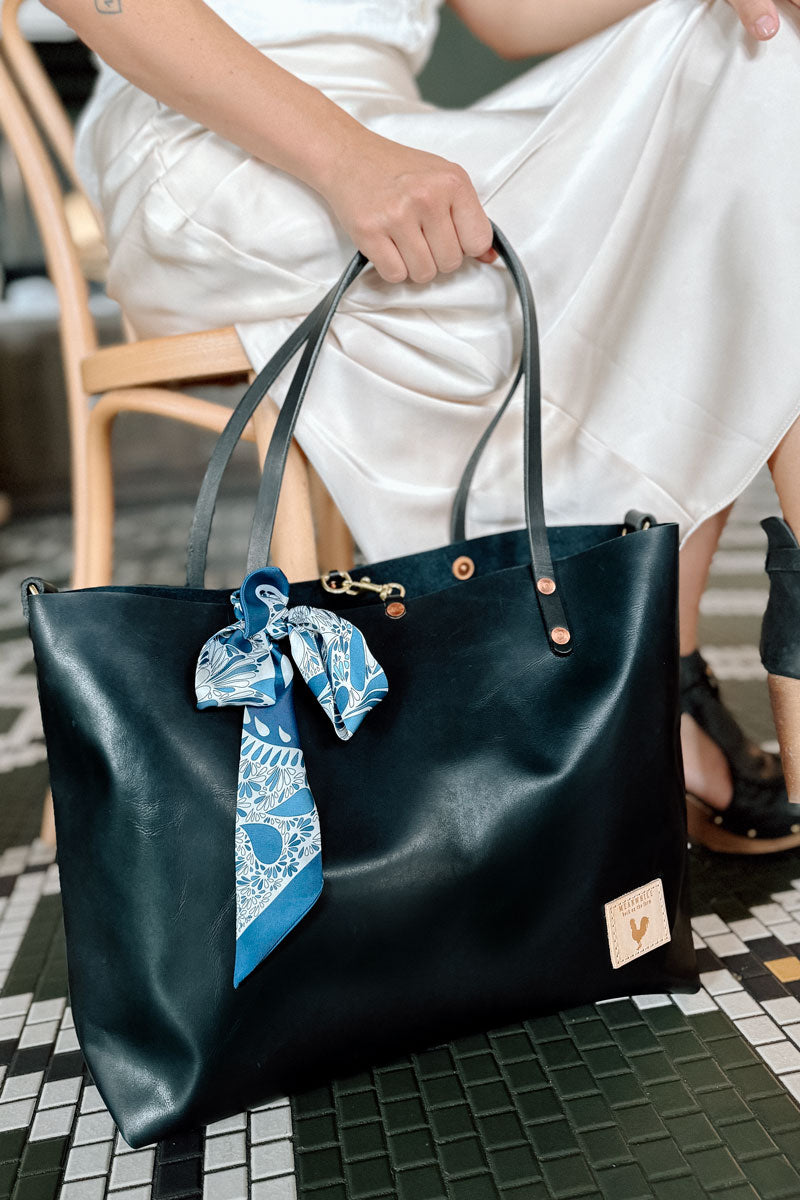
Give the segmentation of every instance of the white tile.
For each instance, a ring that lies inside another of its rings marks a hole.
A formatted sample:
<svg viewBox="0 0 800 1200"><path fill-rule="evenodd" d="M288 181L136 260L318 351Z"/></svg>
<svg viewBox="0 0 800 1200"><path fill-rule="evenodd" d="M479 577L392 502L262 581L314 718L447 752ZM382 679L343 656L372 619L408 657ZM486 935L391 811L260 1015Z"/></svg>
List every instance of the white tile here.
<svg viewBox="0 0 800 1200"><path fill-rule="evenodd" d="M251 1178L256 1179L285 1174L293 1172L294 1168L294 1162L293 1149L291 1140L281 1140L279 1141L265 1142L251 1147Z"/></svg>
<svg viewBox="0 0 800 1200"><path fill-rule="evenodd" d="M779 1075L800 1069L800 1049L785 1038L781 1041L759 1046L757 1050L774 1072Z"/></svg>
<svg viewBox="0 0 800 1200"><path fill-rule="evenodd" d="M634 1004L641 1010L659 1007L663 1007L672 1004L672 996L665 994L647 994L632 997Z"/></svg>
<svg viewBox="0 0 800 1200"><path fill-rule="evenodd" d="M694 1014L717 1010L717 1004L702 987L699 992L692 994L682 994L676 993L673 998L676 1005L686 1014Z"/></svg>
<svg viewBox="0 0 800 1200"><path fill-rule="evenodd" d="M719 934L727 934L729 930L728 926L715 914L709 914L693 918L691 922L692 928L703 938Z"/></svg>
<svg viewBox="0 0 800 1200"><path fill-rule="evenodd" d="M783 1033L790 1037L795 1044L800 1045L800 1023L790 1024L782 1026Z"/></svg>
<svg viewBox="0 0 800 1200"><path fill-rule="evenodd" d="M763 1009L745 990L719 995L717 1001L721 1009L732 1019L758 1016L763 1015Z"/></svg>
<svg viewBox="0 0 800 1200"><path fill-rule="evenodd" d="M67 1005L64 1011L60 1027L62 1030L70 1028L74 1028L74 1020L71 1007Z"/></svg>
<svg viewBox="0 0 800 1200"><path fill-rule="evenodd" d="M241 1131L246 1128L247 1116L246 1111L218 1121L211 1124L206 1127L206 1136L215 1136L219 1134Z"/></svg>
<svg viewBox="0 0 800 1200"><path fill-rule="evenodd" d="M50 1044L56 1039L59 1021L55 1020L31 1025L26 1025L19 1042L19 1048Z"/></svg>
<svg viewBox="0 0 800 1200"><path fill-rule="evenodd" d="M63 1029L62 1027L58 1035L54 1049L54 1053L58 1054L80 1049L80 1045L74 1028Z"/></svg>
<svg viewBox="0 0 800 1200"><path fill-rule="evenodd" d="M124 1139L121 1132L118 1130L116 1135L116 1139L114 1151L115 1155L135 1152L135 1148L131 1147ZM138 1149L148 1149L155 1148L155 1142L146 1146Z"/></svg>
<svg viewBox="0 0 800 1200"><path fill-rule="evenodd" d="M704 948L706 944L704 940L697 932L693 930L692 935L693 945L695 949L700 949Z"/></svg>
<svg viewBox="0 0 800 1200"><path fill-rule="evenodd" d="M700 977L701 983L711 995L717 995L742 989L741 984L728 970L715 970L717 971L701 972Z"/></svg>
<svg viewBox="0 0 800 1200"><path fill-rule="evenodd" d="M26 1128L30 1123L35 1105L35 1098L27 1098L0 1104L0 1131Z"/></svg>
<svg viewBox="0 0 800 1200"><path fill-rule="evenodd" d="M116 1188L151 1183L153 1174L154 1149L142 1149L118 1156L114 1156L109 1187Z"/></svg>
<svg viewBox="0 0 800 1200"><path fill-rule="evenodd" d="M785 1041L785 1037L779 1026L766 1015L740 1019L735 1022L737 1028L747 1041L756 1046L771 1042Z"/></svg>
<svg viewBox="0 0 800 1200"><path fill-rule="evenodd" d="M80 1145L98 1141L103 1141L114 1137L116 1129L113 1119L108 1111L104 1110L93 1113L82 1114L77 1121L73 1141L73 1145Z"/></svg>
<svg viewBox="0 0 800 1200"><path fill-rule="evenodd" d="M101 1110L106 1107L95 1085L89 1085L85 1087L81 1101L80 1109L81 1113Z"/></svg>
<svg viewBox="0 0 800 1200"><path fill-rule="evenodd" d="M777 903L781 904L783 908L789 911L800 908L800 893L794 888L789 890L772 894L772 900Z"/></svg>
<svg viewBox="0 0 800 1200"><path fill-rule="evenodd" d="M781 1076L781 1082L798 1101L800 1101L800 1071L791 1073Z"/></svg>
<svg viewBox="0 0 800 1200"><path fill-rule="evenodd" d="M39 1110L36 1115L29 1136L29 1141L41 1140L69 1134L71 1129L75 1110L75 1105Z"/></svg>
<svg viewBox="0 0 800 1200"><path fill-rule="evenodd" d="M786 912L780 904L774 903L759 905L753 906L750 910L753 916L768 926L773 926L785 922L787 918Z"/></svg>
<svg viewBox="0 0 800 1200"><path fill-rule="evenodd" d="M11 1077L6 1080L0 1097L0 1102L32 1097L37 1097L44 1073L43 1071L39 1071Z"/></svg>
<svg viewBox="0 0 800 1200"><path fill-rule="evenodd" d="M60 1106L66 1104L73 1104L77 1101L82 1082L80 1076L49 1082L44 1085L39 1103L39 1109L43 1109Z"/></svg>
<svg viewBox="0 0 800 1200"><path fill-rule="evenodd" d="M770 933L784 943L784 945L792 945L800 942L800 924L796 921L785 921L770 927Z"/></svg>
<svg viewBox="0 0 800 1200"><path fill-rule="evenodd" d="M255 1106L249 1111L254 1112L259 1112L268 1109L281 1108L290 1106L290 1101L288 1097L279 1097L261 1105ZM601 1001L597 1003L605 1003L605 1001Z"/></svg>
<svg viewBox="0 0 800 1200"><path fill-rule="evenodd" d="M760 921L755 918L749 918L730 922L730 928L735 934L744 941L755 940L769 936L769 930Z"/></svg>
<svg viewBox="0 0 800 1200"><path fill-rule="evenodd" d="M800 1002L794 997L787 996L763 1002L763 1007L768 1014L781 1025L793 1022L800 1021Z"/></svg>
<svg viewBox="0 0 800 1200"><path fill-rule="evenodd" d="M290 1137L292 1133L292 1122L291 1109L287 1106L252 1113L250 1118L251 1142L257 1143L278 1138Z"/></svg>
<svg viewBox="0 0 800 1200"><path fill-rule="evenodd" d="M711 936L706 939L708 948L714 953L721 958L747 953L747 946L740 938L733 933L726 933L728 934Z"/></svg>
<svg viewBox="0 0 800 1200"><path fill-rule="evenodd" d="M150 1200L152 1193L152 1185L143 1185L137 1187L115 1190L113 1194L114 1200Z"/></svg>
<svg viewBox="0 0 800 1200"><path fill-rule="evenodd" d="M246 1141L244 1132L237 1132L206 1138L205 1146L204 1171L210 1171L224 1167L231 1167L246 1163Z"/></svg>
<svg viewBox="0 0 800 1200"><path fill-rule="evenodd" d="M105 1179L102 1175L63 1184L59 1193L58 1200L103 1200L105 1185Z"/></svg>
<svg viewBox="0 0 800 1200"><path fill-rule="evenodd" d="M27 1022L30 1024L57 1019L61 1017L66 1003L66 998L59 998L45 1001L35 1002L30 1006L27 1017ZM800 893L797 898L800 899Z"/></svg>
<svg viewBox="0 0 800 1200"><path fill-rule="evenodd" d="M112 1141L107 1141L83 1145L73 1146L68 1155L64 1175L64 1180L72 1180L97 1175L106 1176L111 1155Z"/></svg>
<svg viewBox="0 0 800 1200"><path fill-rule="evenodd" d="M204 1200L247 1200L248 1184L246 1167L239 1167L211 1173L204 1176L203 1191Z"/></svg>
<svg viewBox="0 0 800 1200"><path fill-rule="evenodd" d="M294 1175L271 1179L267 1179L253 1183L250 1190L250 1200L297 1200L297 1191Z"/></svg>
<svg viewBox="0 0 800 1200"><path fill-rule="evenodd" d="M24 1024L24 1015L17 1015L15 1016L8 1016L0 1020L0 1041L19 1038Z"/></svg>

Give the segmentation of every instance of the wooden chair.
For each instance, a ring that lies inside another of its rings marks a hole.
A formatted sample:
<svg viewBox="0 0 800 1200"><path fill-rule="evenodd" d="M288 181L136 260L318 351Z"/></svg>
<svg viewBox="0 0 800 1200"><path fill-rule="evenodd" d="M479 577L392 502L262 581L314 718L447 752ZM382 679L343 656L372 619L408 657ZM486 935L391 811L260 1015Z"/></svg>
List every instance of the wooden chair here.
<svg viewBox="0 0 800 1200"><path fill-rule="evenodd" d="M137 341L126 323L128 343L99 349L81 254L91 273L103 268L102 219L93 209L74 170L72 131L66 112L31 46L20 32L16 19L20 0L3 0L0 23L0 127L15 154L43 245L48 274L57 291L60 307L59 331L69 415L74 554L72 587L107 585L111 580L113 544L113 489L110 436L115 418L124 411L155 414L218 432L224 427L230 409L176 389L188 382L250 381L255 375L233 326ZM322 569L352 565L352 538L322 485L295 442L289 456L273 541L273 558L291 580L314 577ZM278 411L266 398L245 431L247 440L255 442L262 463ZM33 116L40 124L73 188L68 201ZM55 839L51 803L46 803L40 835L51 844Z"/></svg>

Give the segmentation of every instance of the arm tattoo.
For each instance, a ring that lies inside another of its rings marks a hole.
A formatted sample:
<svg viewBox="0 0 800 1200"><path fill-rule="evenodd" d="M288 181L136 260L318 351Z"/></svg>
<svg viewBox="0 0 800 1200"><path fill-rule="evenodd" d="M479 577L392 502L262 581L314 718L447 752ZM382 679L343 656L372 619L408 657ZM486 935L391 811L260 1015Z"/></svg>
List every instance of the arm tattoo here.
<svg viewBox="0 0 800 1200"><path fill-rule="evenodd" d="M95 0L95 6L98 12L115 14L122 11L122 5L121 0Z"/></svg>

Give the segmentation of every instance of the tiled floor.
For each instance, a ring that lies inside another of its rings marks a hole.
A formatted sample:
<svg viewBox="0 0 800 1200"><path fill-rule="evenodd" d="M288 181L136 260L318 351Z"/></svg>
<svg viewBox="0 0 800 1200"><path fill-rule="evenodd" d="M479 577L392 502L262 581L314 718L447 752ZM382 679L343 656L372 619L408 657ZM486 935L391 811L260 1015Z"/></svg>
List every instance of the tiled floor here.
<svg viewBox="0 0 800 1200"><path fill-rule="evenodd" d="M151 1200L338 1200L460 1200L604 1197L613 1200L800 1196L800 853L746 861L692 853L693 901L703 987L697 996L627 998L577 1009L455 1042L316 1091L235 1116L203 1130L135 1151L124 1144L83 1063L69 1008L57 865L36 838L46 776L30 651L18 606L18 581L33 572L64 584L68 574L68 526L62 517L21 520L0 533L0 1058L0 1200ZM768 481L759 479L737 507L717 557L703 608L701 642L729 700L762 743L773 739L763 674L755 648L766 592L759 517L776 510ZM186 505L123 513L118 528L119 582L178 582L190 512ZM246 505L230 500L220 511L219 559L211 560L215 586L230 584L243 557L248 525Z"/></svg>

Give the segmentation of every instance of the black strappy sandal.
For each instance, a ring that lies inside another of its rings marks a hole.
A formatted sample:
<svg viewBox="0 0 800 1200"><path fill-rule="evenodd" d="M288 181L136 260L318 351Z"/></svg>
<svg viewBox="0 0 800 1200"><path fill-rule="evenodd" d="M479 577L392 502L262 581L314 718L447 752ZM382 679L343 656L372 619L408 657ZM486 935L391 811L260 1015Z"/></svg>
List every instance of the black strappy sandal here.
<svg viewBox="0 0 800 1200"><path fill-rule="evenodd" d="M800 846L800 808L789 803L779 756L764 751L748 738L720 697L718 682L699 650L680 659L681 712L689 714L721 749L728 763L733 783L733 798L725 810L715 809L693 793L687 792L687 814L690 841L717 852L751 854L772 853Z"/></svg>

